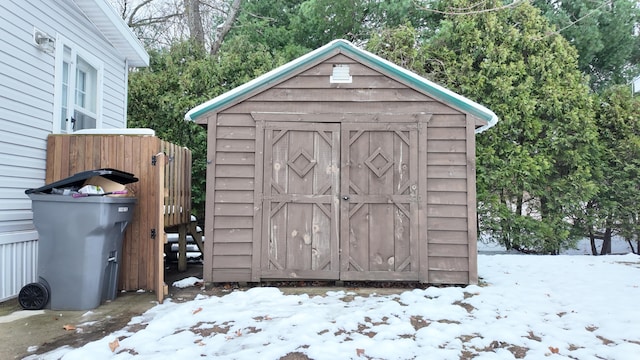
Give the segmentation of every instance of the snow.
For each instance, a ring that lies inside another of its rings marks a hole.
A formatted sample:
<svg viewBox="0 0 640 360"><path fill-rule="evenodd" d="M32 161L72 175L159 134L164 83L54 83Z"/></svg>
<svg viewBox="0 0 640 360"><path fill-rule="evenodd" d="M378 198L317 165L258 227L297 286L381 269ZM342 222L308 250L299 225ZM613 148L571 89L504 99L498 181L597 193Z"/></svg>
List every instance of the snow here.
<svg viewBox="0 0 640 360"><path fill-rule="evenodd" d="M46 312L43 310L20 310L22 311L17 311L5 316L0 317L0 324L2 323L6 323L36 315L44 314Z"/></svg>
<svg viewBox="0 0 640 360"><path fill-rule="evenodd" d="M194 286L200 283L203 283L203 280L195 277L190 277L174 282L173 281L172 285L177 288L185 288Z"/></svg>
<svg viewBox="0 0 640 360"><path fill-rule="evenodd" d="M480 284L463 287L430 287L426 289L402 290L390 295L369 295L359 291L340 288L317 295L288 295L274 287L258 287L221 296L198 295L193 301L178 303L169 300L132 319L128 326L80 348L62 347L46 354L29 357L25 359L189 359L202 357L220 359L278 359L290 353L301 353L312 359L512 359L516 358L537 359L636 359L640 350L640 312L636 309L640 295L640 257L632 254L601 256L566 255L548 256L505 254L480 254L478 258ZM112 352L108 344L119 338L119 346ZM195 279L185 279L185 283L193 283Z"/></svg>

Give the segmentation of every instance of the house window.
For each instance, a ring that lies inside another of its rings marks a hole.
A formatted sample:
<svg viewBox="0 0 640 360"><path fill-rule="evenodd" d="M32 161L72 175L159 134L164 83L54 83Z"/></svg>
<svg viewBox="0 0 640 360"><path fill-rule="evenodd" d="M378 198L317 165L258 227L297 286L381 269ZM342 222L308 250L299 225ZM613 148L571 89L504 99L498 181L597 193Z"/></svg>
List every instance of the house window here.
<svg viewBox="0 0 640 360"><path fill-rule="evenodd" d="M57 41L56 64L56 77L54 99L55 114L53 133L71 133L78 130L101 127L102 89L103 64L99 59L60 37Z"/></svg>

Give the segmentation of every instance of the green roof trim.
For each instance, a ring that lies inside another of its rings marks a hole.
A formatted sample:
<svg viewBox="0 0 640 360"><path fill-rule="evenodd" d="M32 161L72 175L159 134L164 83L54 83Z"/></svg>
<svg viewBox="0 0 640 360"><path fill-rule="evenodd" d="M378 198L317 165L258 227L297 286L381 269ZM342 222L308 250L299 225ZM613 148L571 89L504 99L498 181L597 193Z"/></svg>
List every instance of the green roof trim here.
<svg viewBox="0 0 640 360"><path fill-rule="evenodd" d="M475 133L479 133L495 125L499 119L494 112L483 106L422 77L369 52L356 47L348 41L339 39L332 41L326 45L258 77L242 85L191 109L185 116L185 120L194 120L209 112L217 110L227 105L240 100L257 89L266 87L270 84L288 75L309 64L314 63L330 54L344 53L362 61L368 65L381 69L391 76L404 81L427 94L464 112L469 113L488 123L477 129Z"/></svg>

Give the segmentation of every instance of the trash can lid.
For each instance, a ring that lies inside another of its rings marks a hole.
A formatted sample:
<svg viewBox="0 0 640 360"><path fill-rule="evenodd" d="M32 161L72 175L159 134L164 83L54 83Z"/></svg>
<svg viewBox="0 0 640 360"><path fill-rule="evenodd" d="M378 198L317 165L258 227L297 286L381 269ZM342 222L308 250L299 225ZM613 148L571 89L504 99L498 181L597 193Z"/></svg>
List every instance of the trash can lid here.
<svg viewBox="0 0 640 360"><path fill-rule="evenodd" d="M53 188L78 188L82 187L87 179L98 176L103 177L109 180L122 184L127 184L136 182L140 180L130 173L110 168L101 168L103 169L98 169L80 172L72 176L46 185L39 188L25 190L25 194L38 193L51 193Z"/></svg>

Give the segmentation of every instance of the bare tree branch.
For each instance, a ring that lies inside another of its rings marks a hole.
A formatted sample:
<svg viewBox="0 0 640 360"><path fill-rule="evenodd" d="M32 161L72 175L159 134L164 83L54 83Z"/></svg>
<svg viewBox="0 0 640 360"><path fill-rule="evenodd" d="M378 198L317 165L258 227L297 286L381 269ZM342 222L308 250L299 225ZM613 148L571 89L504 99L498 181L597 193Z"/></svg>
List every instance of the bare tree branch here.
<svg viewBox="0 0 640 360"><path fill-rule="evenodd" d="M602 4L591 10L588 13L572 22L560 29L552 33L547 34L547 35L551 35L558 34L563 31L569 28L577 23L594 14L601 8L605 6L610 4L610 0L605 0Z"/></svg>
<svg viewBox="0 0 640 360"><path fill-rule="evenodd" d="M138 6L134 7L128 18L127 22L130 27L134 27L135 25L134 19L138 11L154 0L143 0ZM123 15L125 15L126 7L127 2L125 0L125 7L123 10Z"/></svg>
<svg viewBox="0 0 640 360"><path fill-rule="evenodd" d="M542 39L556 35L560 35L561 32L573 26L579 22L593 15L601 8L605 6L610 4L610 0L606 0L601 4L588 12L588 13L565 26L555 31L546 33L545 35L536 39L537 40L542 40Z"/></svg>
<svg viewBox="0 0 640 360"><path fill-rule="evenodd" d="M175 18L183 16L183 14L181 13L174 13L176 14L172 14L160 17L150 18L144 19L137 21L130 25L129 26L134 28L138 27L142 27L151 25L165 23L169 20L173 18Z"/></svg>
<svg viewBox="0 0 640 360"><path fill-rule="evenodd" d="M236 18L241 4L241 0L233 0L233 1L228 12L224 23L216 29L216 34L214 39L211 45L210 54L216 54L218 51L226 34L230 31L233 24Z"/></svg>
<svg viewBox="0 0 640 360"><path fill-rule="evenodd" d="M485 9L473 10L475 9L485 4L486 4L486 0L484 1L480 1L469 6L465 8L458 8L452 7L447 11L443 11L429 8L425 6L419 6L420 9L426 11L446 15L468 15L484 13L503 10L514 7L523 2L525 0L513 0L511 3L491 8Z"/></svg>
<svg viewBox="0 0 640 360"><path fill-rule="evenodd" d="M271 22L275 21L275 18L271 17L263 16L249 12L247 12L251 17L264 20L267 20Z"/></svg>
<svg viewBox="0 0 640 360"><path fill-rule="evenodd" d="M226 11L227 10L223 7L219 6L214 6L215 5L211 3L205 2L201 2L201 6L212 10L219 13L225 13ZM217 3L215 4L216 5L217 5Z"/></svg>
<svg viewBox="0 0 640 360"><path fill-rule="evenodd" d="M169 46L173 43L187 39L195 40L204 49L209 49L212 53L218 50L226 34L230 31L239 11L241 0L107 0L117 9L121 16L147 46L155 48Z"/></svg>

